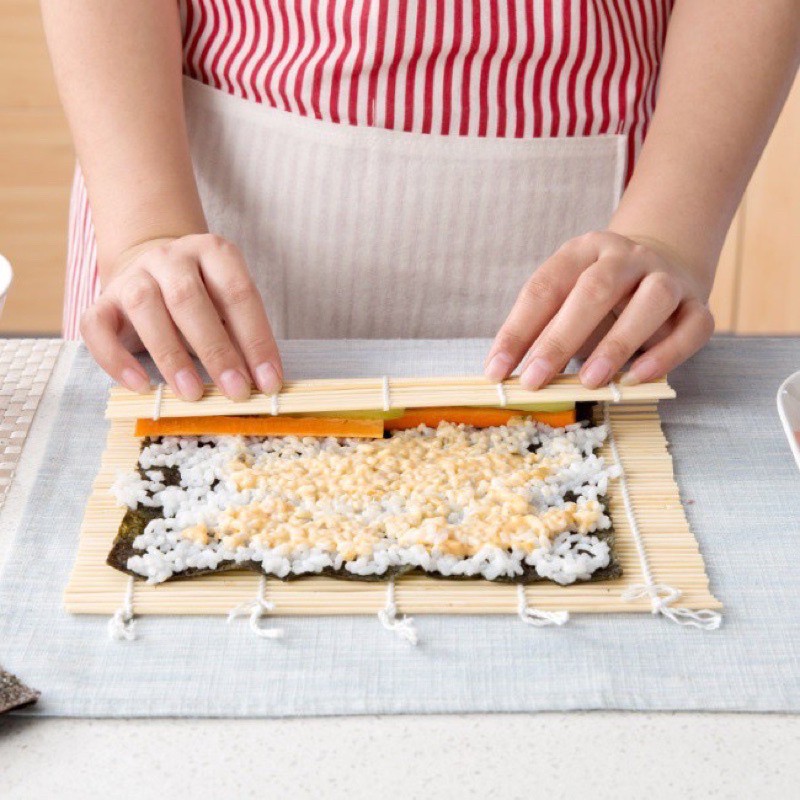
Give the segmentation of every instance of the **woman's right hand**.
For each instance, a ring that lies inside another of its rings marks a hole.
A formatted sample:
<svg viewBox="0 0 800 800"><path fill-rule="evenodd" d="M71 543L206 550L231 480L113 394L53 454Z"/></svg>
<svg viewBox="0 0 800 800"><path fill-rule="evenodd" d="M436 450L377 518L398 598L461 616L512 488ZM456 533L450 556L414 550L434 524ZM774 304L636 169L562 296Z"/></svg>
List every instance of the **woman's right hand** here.
<svg viewBox="0 0 800 800"><path fill-rule="evenodd" d="M282 384L282 364L262 301L240 252L232 243L210 233L147 241L122 254L106 277L100 297L81 317L81 335L96 361L112 378L133 391L146 392L150 387L149 377L132 353L147 349L168 385L182 398L195 401L203 395L203 384L190 356L190 349L197 355L214 383L232 400L248 399L253 382L265 394L275 393Z"/></svg>

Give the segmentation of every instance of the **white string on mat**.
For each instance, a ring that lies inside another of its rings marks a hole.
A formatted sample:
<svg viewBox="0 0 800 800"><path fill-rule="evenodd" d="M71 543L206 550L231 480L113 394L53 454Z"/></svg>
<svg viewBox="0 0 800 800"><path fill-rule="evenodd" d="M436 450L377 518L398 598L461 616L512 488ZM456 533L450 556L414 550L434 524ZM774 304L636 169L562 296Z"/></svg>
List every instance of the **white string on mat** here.
<svg viewBox="0 0 800 800"><path fill-rule="evenodd" d="M127 582L122 604L108 621L108 633L111 639L120 641L124 640L128 641L132 641L137 638L133 607L134 578L130 576Z"/></svg>
<svg viewBox="0 0 800 800"><path fill-rule="evenodd" d="M391 407L390 385L388 376L384 375L382 379L382 393L383 411L389 411Z"/></svg>
<svg viewBox="0 0 800 800"><path fill-rule="evenodd" d="M524 583L517 584L518 607L518 615L522 622L538 627L557 626L561 626L567 623L570 619L570 615L568 611L547 611L529 606L527 602Z"/></svg>
<svg viewBox="0 0 800 800"><path fill-rule="evenodd" d="M713 610L705 609L695 611L683 608L674 608L670 605L682 597L682 592L676 588L661 584L646 585L642 584L636 584L627 588L621 596L624 601L632 601L649 597L653 605L653 614L660 613L674 622L689 627L694 627L706 630L717 630L721 624L721 615Z"/></svg>
<svg viewBox="0 0 800 800"><path fill-rule="evenodd" d="M164 384L163 382L159 382L156 388L156 391L154 399L153 420L156 421L160 419L161 415L161 407L163 398Z"/></svg>
<svg viewBox="0 0 800 800"><path fill-rule="evenodd" d="M395 579L391 577L387 585L386 599L386 603L383 609L378 612L378 618L385 629L392 631L411 645L418 645L418 635L412 618L406 615L398 618L398 611L395 598Z"/></svg>
<svg viewBox="0 0 800 800"><path fill-rule="evenodd" d="M617 403L621 402L622 398L621 392L619 388L616 383L612 381L613 382L609 382L608 387L611 392L613 400L613 403L617 404Z"/></svg>
<svg viewBox="0 0 800 800"><path fill-rule="evenodd" d="M663 584L657 584L654 580L633 506L625 472L611 425L609 406L607 402L604 406L604 423L608 430L608 440L615 463L619 470L619 482L626 514L640 563L644 580L644 584L633 584L623 591L621 599L627 602L650 597L653 615L660 614L677 624L708 630L714 630L720 627L722 616L717 612L710 610L693 610L681 608L673 608L672 604L682 597L682 590Z"/></svg>
<svg viewBox="0 0 800 800"><path fill-rule="evenodd" d="M501 381L496 384L496 387L499 399L499 403L501 407L507 407L507 398L504 385Z"/></svg>
<svg viewBox="0 0 800 800"><path fill-rule="evenodd" d="M259 624L259 620L274 610L274 604L265 598L266 582L266 575L260 577L256 599L245 602L237 606L228 613L227 623L244 616L249 616L249 626L252 633L260 638L271 639L283 638L285 632L283 628L273 627L264 627Z"/></svg>
<svg viewBox="0 0 800 800"><path fill-rule="evenodd" d="M279 413L279 394L276 392L270 396L271 404L271 414L276 417Z"/></svg>

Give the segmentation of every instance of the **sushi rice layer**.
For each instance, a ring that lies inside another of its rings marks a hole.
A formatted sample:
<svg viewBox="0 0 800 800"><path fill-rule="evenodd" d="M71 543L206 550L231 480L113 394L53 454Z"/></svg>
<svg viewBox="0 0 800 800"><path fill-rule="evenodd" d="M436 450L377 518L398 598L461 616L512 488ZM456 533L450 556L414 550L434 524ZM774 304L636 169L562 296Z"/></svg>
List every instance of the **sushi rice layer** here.
<svg viewBox="0 0 800 800"><path fill-rule="evenodd" d="M127 570L154 583L199 571L206 572L238 564L281 578L324 573L376 579L416 568L435 576L519 580L524 574L565 584L588 579L611 564L610 546L601 533L611 527L602 499L618 471L594 453L606 439L606 427L578 424L557 430L524 418L502 426L481 429L448 423L398 432L382 440L281 437L168 437L145 441L136 471L120 475L112 489L119 504L157 515L132 542L134 554L127 559Z"/></svg>

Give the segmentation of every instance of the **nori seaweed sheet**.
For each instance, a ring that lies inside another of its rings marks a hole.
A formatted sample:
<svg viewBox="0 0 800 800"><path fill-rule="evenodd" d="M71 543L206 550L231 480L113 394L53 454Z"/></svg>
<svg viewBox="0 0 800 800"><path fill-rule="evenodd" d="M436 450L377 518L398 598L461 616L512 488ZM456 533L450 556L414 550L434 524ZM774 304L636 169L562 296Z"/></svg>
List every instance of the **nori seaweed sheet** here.
<svg viewBox="0 0 800 800"><path fill-rule="evenodd" d="M158 510L143 506L127 510L107 558L107 565L143 581L143 576L128 569L127 564L129 558L143 552L133 547L133 543L151 520L159 518ZM446 576L411 566L391 568L379 575L357 575L345 569L324 568L320 573L301 575L291 574L281 578L270 573L270 577L285 581L322 576L364 582L383 582L403 574L420 574L439 579L456 580L489 580L480 575L470 576ZM166 579L168 581L187 579L217 573L238 570L249 570L263 574L261 563L254 561L245 562L223 561L215 568L189 568ZM585 583L614 579L622 576L622 569L615 553L615 534L613 525L609 529L592 533L597 538L608 543L610 550L610 564L606 567L595 571ZM512 577L500 576L492 582L529 584L549 580L538 575L534 567L523 564L523 574ZM579 421L591 421L592 403L577 403L576 416ZM177 485L180 480L178 468L159 468L165 475L164 484ZM142 442L142 448L146 447L152 440L146 437ZM604 509L607 514L607 505L603 503ZM138 469L144 478L143 470Z"/></svg>

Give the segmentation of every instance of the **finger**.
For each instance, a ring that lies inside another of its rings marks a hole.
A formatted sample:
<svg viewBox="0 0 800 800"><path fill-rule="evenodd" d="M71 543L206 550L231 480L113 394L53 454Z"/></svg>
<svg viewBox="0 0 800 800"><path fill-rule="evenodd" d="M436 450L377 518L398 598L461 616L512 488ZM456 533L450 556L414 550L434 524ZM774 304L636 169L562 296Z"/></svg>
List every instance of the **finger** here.
<svg viewBox="0 0 800 800"><path fill-rule="evenodd" d="M250 395L251 383L247 366L225 327L202 279L199 266L196 260L187 256L176 255L167 263L161 263L153 277L158 281L165 304L176 326L205 367L214 383L233 401L245 401Z"/></svg>
<svg viewBox="0 0 800 800"><path fill-rule="evenodd" d="M120 332L123 326L123 320L118 308L112 303L101 298L83 314L81 321L80 330L83 339L92 355L101 368L116 381L130 390L142 393L149 391L150 387L149 377L137 360L123 345L120 339Z"/></svg>
<svg viewBox="0 0 800 800"><path fill-rule="evenodd" d="M666 320L656 331L641 347L642 351L650 348L668 336L674 328L674 315L670 319Z"/></svg>
<svg viewBox="0 0 800 800"><path fill-rule="evenodd" d="M616 322L616 318L613 313L607 315L595 329L581 346L575 355L576 358L583 359L588 359L595 349L611 329ZM527 365L527 359L523 359L521 370Z"/></svg>
<svg viewBox="0 0 800 800"><path fill-rule="evenodd" d="M558 310L580 274L597 259L599 252L598 245L589 237L580 237L567 243L542 264L524 285L510 313L498 332L484 364L486 378L497 381L505 379L520 362L529 348Z"/></svg>
<svg viewBox="0 0 800 800"><path fill-rule="evenodd" d="M178 395L187 400L197 400L203 395L203 384L167 310L158 284L149 273L142 271L130 278L120 292L120 300L123 309L160 371L165 380Z"/></svg>
<svg viewBox="0 0 800 800"><path fill-rule="evenodd" d="M245 261L238 249L229 243L216 237L207 237L211 240L201 251L201 267L203 278L213 302L221 313L231 337L235 341L245 360L250 374L261 391L272 395L280 389L283 378L283 369L278 349L267 316L262 299L251 277Z"/></svg>
<svg viewBox="0 0 800 800"><path fill-rule="evenodd" d="M672 369L692 356L710 339L714 329L714 320L708 308L698 300L691 300L683 304L678 310L674 328L670 334L647 351L634 362L630 370L620 381L625 385L633 385L663 377Z"/></svg>
<svg viewBox="0 0 800 800"><path fill-rule="evenodd" d="M641 278L642 267L631 260L614 258L602 258L584 271L556 314L532 346L527 365L521 375L521 383L526 389L535 390L546 384L563 368L600 323Z"/></svg>
<svg viewBox="0 0 800 800"><path fill-rule="evenodd" d="M676 279L666 273L650 273L643 281L615 323L594 350L582 368L580 375L583 384L589 388L596 388L607 384L640 347L651 338L672 315L681 303L682 290Z"/></svg>

